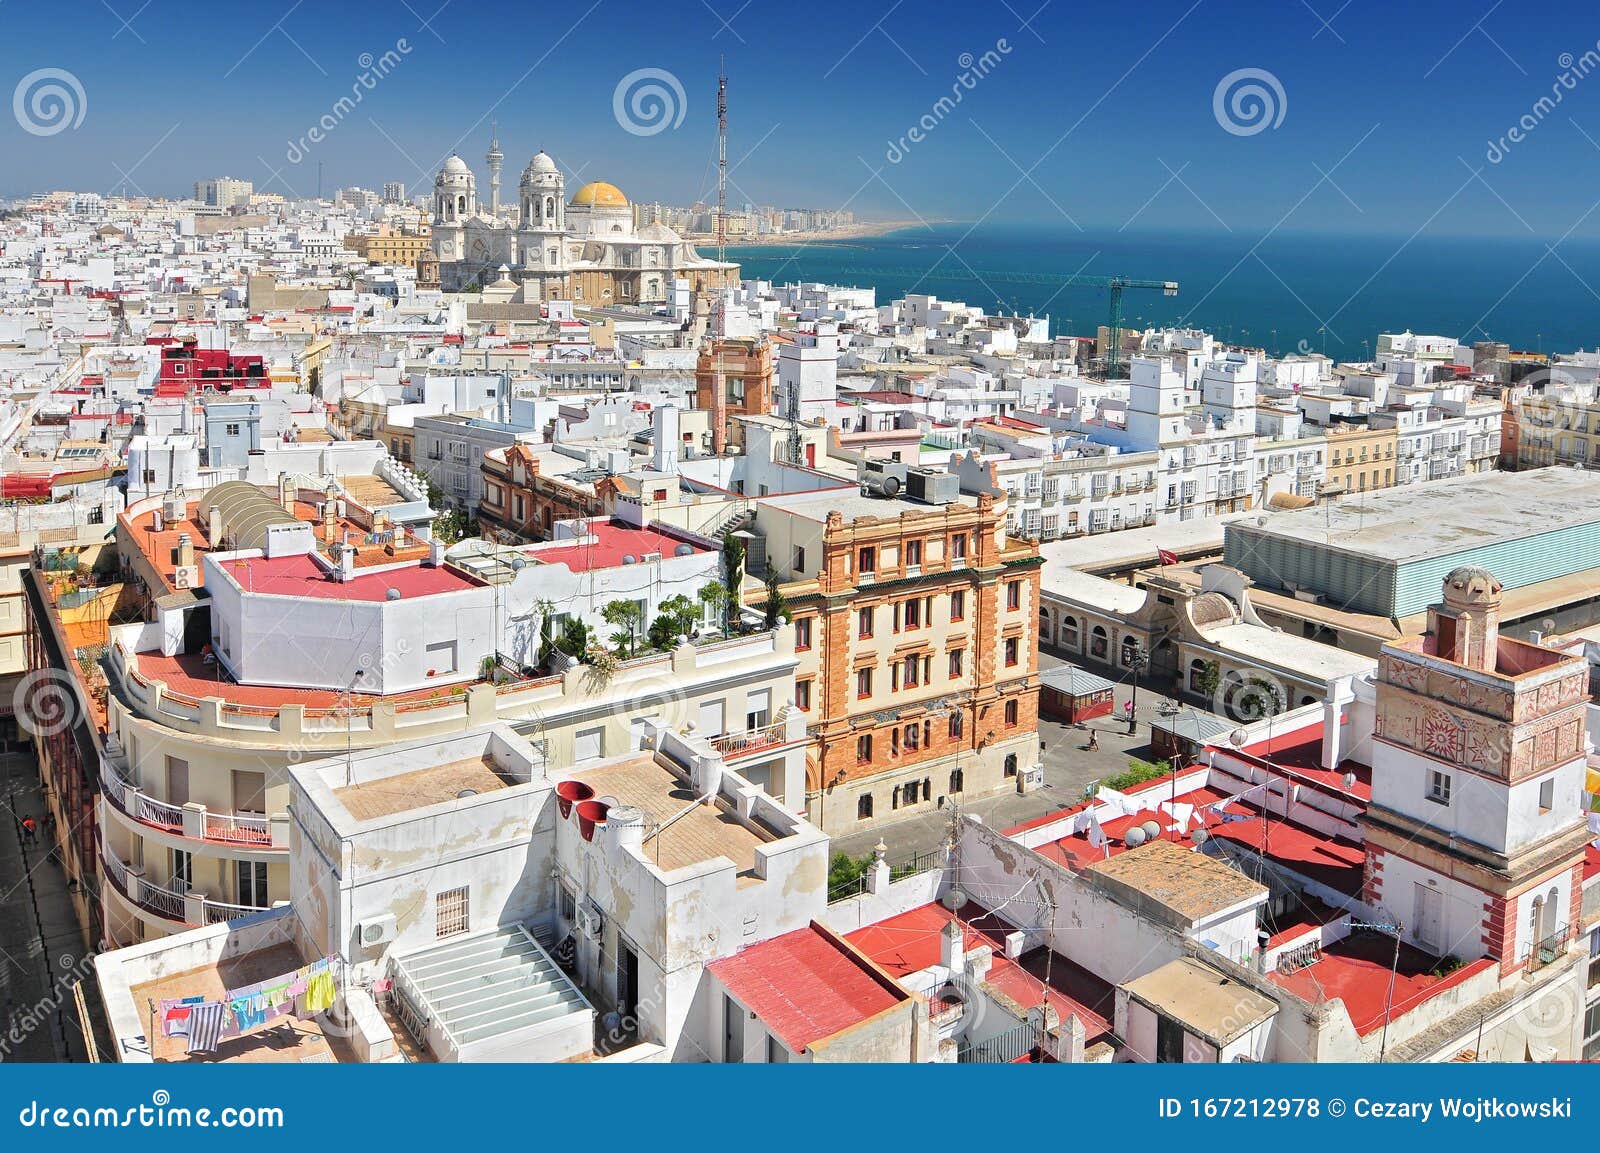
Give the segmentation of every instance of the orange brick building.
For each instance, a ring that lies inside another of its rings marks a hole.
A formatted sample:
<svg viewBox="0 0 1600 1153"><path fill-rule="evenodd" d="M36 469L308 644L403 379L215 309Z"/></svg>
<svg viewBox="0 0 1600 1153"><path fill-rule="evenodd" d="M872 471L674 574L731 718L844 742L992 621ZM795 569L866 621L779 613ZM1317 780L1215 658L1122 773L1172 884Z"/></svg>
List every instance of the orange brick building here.
<svg viewBox="0 0 1600 1153"><path fill-rule="evenodd" d="M809 816L830 833L844 833L914 812L1018 788L1039 764L1037 632L1041 560L1036 545L1005 536L1005 503L984 495L975 503L929 504L829 490L761 501L758 522L766 537L767 561L779 574L797 635L796 705L807 713L813 744L806 767Z"/></svg>
<svg viewBox="0 0 1600 1153"><path fill-rule="evenodd" d="M696 367L696 408L711 414L712 451L720 456L728 445L729 417L733 415L768 415L772 414L774 370L771 345L766 339L723 338L706 341L699 354ZM720 394L717 386L719 374L723 383Z"/></svg>
<svg viewBox="0 0 1600 1153"><path fill-rule="evenodd" d="M539 458L524 445L486 452L481 467L484 478L484 495L477 510L480 529L489 539L549 540L551 527L557 521L602 515L604 501L592 486L570 484L558 477L541 475Z"/></svg>

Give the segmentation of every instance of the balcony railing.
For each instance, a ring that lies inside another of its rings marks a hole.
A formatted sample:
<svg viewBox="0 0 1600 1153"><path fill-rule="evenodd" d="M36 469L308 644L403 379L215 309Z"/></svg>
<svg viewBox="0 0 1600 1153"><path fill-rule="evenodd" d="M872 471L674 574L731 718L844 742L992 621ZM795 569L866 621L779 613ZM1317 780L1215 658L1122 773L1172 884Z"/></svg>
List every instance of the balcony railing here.
<svg viewBox="0 0 1600 1153"><path fill-rule="evenodd" d="M785 744L788 739L786 722L777 721L757 728L734 733L727 733L711 738L710 743L723 757L731 760L741 758Z"/></svg>
<svg viewBox="0 0 1600 1153"><path fill-rule="evenodd" d="M270 848L273 844L269 818L261 815L214 812L199 807L197 812L149 796L128 780L108 761L107 771L102 774L102 791L116 808L139 823L176 835L193 837L228 845Z"/></svg>
<svg viewBox="0 0 1600 1153"><path fill-rule="evenodd" d="M1571 926L1564 924L1534 944L1530 951L1525 963L1526 971L1530 973L1537 971L1556 961L1566 953L1568 944L1572 938Z"/></svg>
<svg viewBox="0 0 1600 1153"><path fill-rule="evenodd" d="M1031 1024L1022 1024L977 1044L969 1044L957 1048L957 1063L1014 1063L1019 1061L1034 1048L1037 1038L1035 1027Z"/></svg>
<svg viewBox="0 0 1600 1153"><path fill-rule="evenodd" d="M116 889L132 904L164 920L191 926L212 925L265 911L267 906L256 907L211 900L202 894L184 891L181 887L163 886L147 880L113 853L102 848L101 858L104 874Z"/></svg>

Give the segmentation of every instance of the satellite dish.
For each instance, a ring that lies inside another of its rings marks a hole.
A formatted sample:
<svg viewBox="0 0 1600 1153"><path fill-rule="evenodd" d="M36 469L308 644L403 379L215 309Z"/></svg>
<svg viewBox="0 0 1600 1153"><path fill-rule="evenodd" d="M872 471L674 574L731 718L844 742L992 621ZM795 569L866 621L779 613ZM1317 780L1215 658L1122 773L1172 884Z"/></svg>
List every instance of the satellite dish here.
<svg viewBox="0 0 1600 1153"><path fill-rule="evenodd" d="M1142 826L1136 826L1127 830L1124 836L1124 842L1127 847L1131 848L1140 846L1146 841L1146 835Z"/></svg>
<svg viewBox="0 0 1600 1153"><path fill-rule="evenodd" d="M1353 789L1357 782L1356 774L1352 772L1346 772L1342 777L1343 786L1347 789Z"/></svg>
<svg viewBox="0 0 1600 1153"><path fill-rule="evenodd" d="M1191 838L1194 844L1198 846L1204 845L1209 839L1210 835L1206 829L1202 827L1194 830Z"/></svg>
<svg viewBox="0 0 1600 1153"><path fill-rule="evenodd" d="M1160 824L1153 820L1143 822L1140 828L1145 835L1145 839L1153 841L1159 838L1162 830Z"/></svg>
<svg viewBox="0 0 1600 1153"><path fill-rule="evenodd" d="M969 899L964 890L958 887L952 887L944 896L941 903L952 912L958 912L967 904Z"/></svg>
<svg viewBox="0 0 1600 1153"><path fill-rule="evenodd" d="M1248 739L1248 735L1243 728L1232 730L1228 737L1229 743L1237 749L1242 747Z"/></svg>

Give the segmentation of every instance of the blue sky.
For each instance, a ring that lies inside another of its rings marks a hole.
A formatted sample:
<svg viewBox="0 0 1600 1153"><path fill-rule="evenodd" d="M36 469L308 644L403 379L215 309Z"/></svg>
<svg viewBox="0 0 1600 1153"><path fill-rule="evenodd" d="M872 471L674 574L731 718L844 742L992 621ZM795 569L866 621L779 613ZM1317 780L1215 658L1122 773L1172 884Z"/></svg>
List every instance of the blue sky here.
<svg viewBox="0 0 1600 1153"><path fill-rule="evenodd" d="M1344 232L1600 237L1600 139L1600 70L1573 81L1558 107L1534 114L1565 68L1600 39L1593 6L1429 0L1398 5L1371 0L1157 0L1139 5L862 0L850 4L720 0L641 4L618 0L529 5L430 0L359 6L283 0L206 7L170 0L68 0L48 5L0 0L0 96L41 68L75 76L87 103L81 123L47 136L26 132L13 115L0 115L0 196L64 187L185 194L196 178L230 173L274 191L314 192L321 161L324 189L402 179L419 192L453 146L482 174L490 118L499 120L509 186L534 150L544 146L579 180L608 178L636 199L683 203L712 191L716 60L728 56L734 200L839 208L878 218L980 220L996 226ZM685 92L682 122L649 136L624 131L612 110L618 82L640 68L669 71ZM1281 122L1250 135L1226 131L1213 112L1218 81L1243 68L1269 72L1283 91ZM404 41L409 51L318 144L292 148L359 81L364 53L378 58ZM963 74L963 53L997 60L952 109L934 110ZM1538 123L1491 164L1485 153L1527 114ZM924 116L935 120L921 141L895 148Z"/></svg>

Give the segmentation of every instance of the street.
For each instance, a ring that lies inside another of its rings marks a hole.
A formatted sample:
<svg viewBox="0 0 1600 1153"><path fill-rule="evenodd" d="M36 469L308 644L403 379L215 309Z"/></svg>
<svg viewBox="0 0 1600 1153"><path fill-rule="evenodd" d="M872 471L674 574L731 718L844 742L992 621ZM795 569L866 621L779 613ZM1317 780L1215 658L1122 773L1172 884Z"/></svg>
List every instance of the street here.
<svg viewBox="0 0 1600 1153"><path fill-rule="evenodd" d="M1132 682L1124 677L1115 689L1113 714L1088 723L1097 732L1099 749L1088 750L1088 730L1046 718L1039 719L1040 739L1044 747L1045 786L1026 796L1009 791L959 805L962 812L975 815L996 828L1006 828L1049 811L1074 806L1083 797L1087 784L1126 771L1130 757L1151 759L1149 720L1159 716L1159 707L1172 699L1140 682L1137 704L1138 732L1130 736L1123 718L1124 705L1132 696ZM888 846L891 863L937 848L945 839L951 814L949 808L915 815L904 820L833 838L833 851L858 856L870 854L880 838ZM1043 647L1039 653L1039 672L1071 662ZM1083 666L1109 679L1116 679L1112 671L1098 666Z"/></svg>

